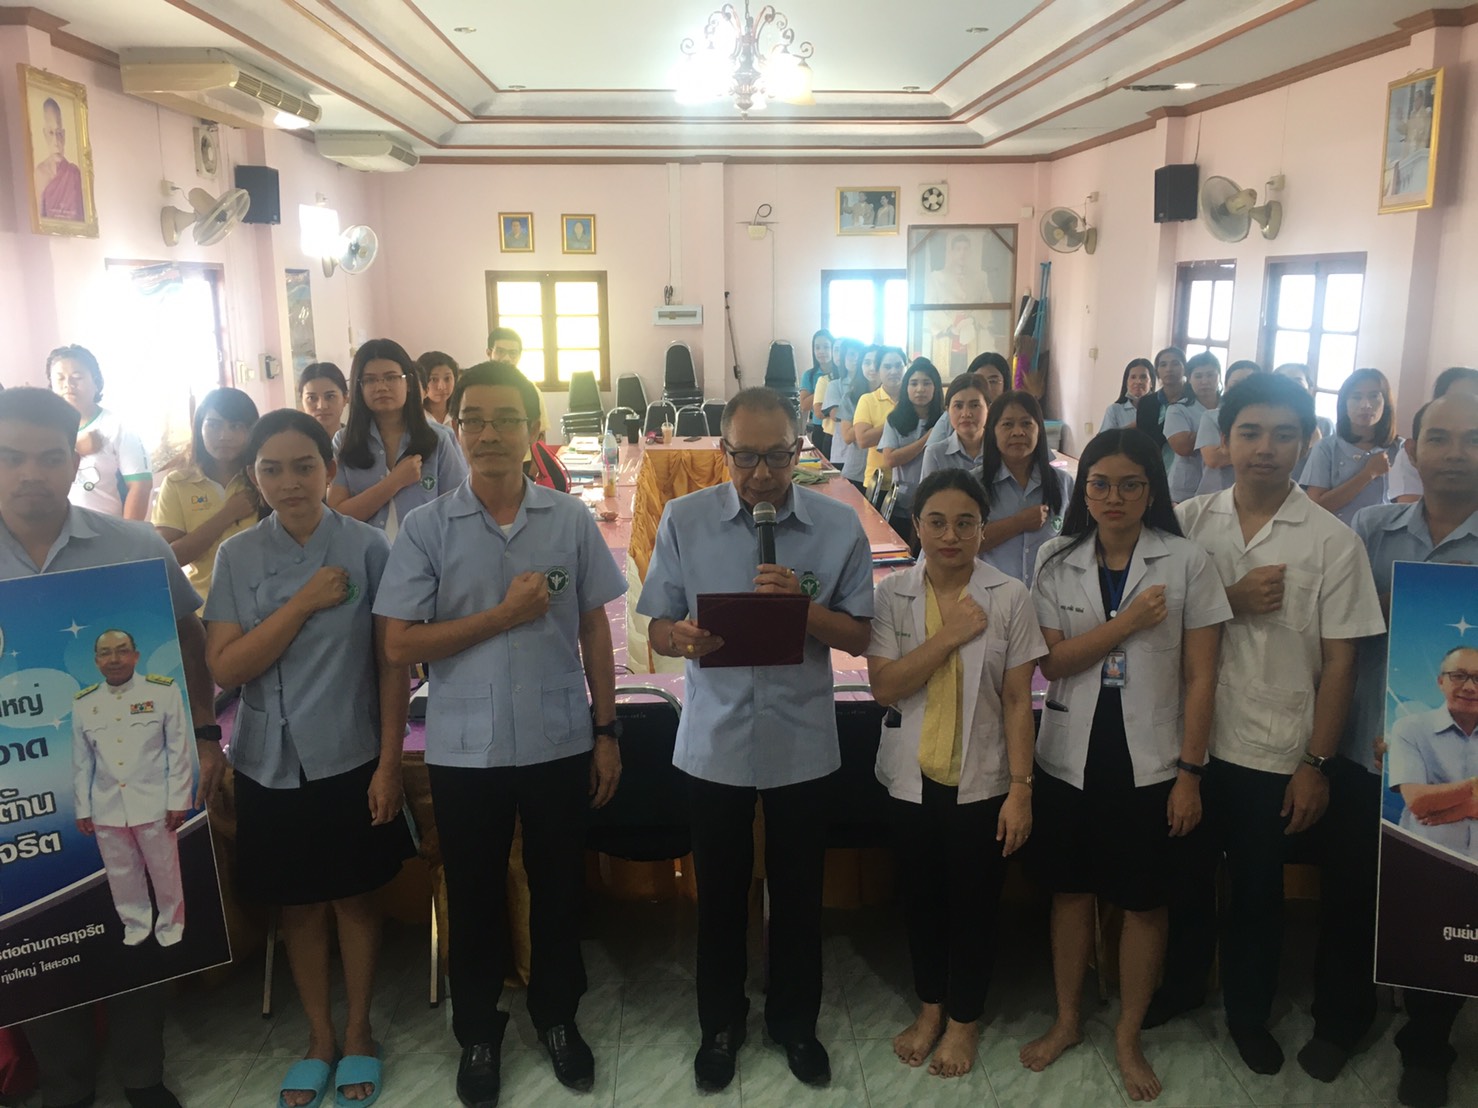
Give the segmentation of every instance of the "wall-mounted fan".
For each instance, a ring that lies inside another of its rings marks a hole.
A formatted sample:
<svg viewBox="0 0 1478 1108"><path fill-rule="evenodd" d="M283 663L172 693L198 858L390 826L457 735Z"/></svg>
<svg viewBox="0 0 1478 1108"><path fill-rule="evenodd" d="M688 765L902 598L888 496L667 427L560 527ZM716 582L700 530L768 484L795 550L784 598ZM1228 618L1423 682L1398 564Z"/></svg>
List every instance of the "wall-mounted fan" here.
<svg viewBox="0 0 1478 1108"><path fill-rule="evenodd" d="M1058 207L1045 212L1039 224L1040 234L1046 245L1056 252L1069 253L1082 249L1091 256L1095 251L1097 244L1097 229L1088 224L1086 218L1070 208Z"/></svg>
<svg viewBox="0 0 1478 1108"><path fill-rule="evenodd" d="M325 276L331 276L337 268L342 268L346 273L355 274L365 271L376 259L378 248L377 234L367 225L356 225L348 228L339 236L336 254L322 258Z"/></svg>
<svg viewBox="0 0 1478 1108"><path fill-rule="evenodd" d="M933 215L942 215L947 214L948 206L948 183L943 181L920 184L917 192L919 209L922 214Z"/></svg>
<svg viewBox="0 0 1478 1108"><path fill-rule="evenodd" d="M1200 189L1200 204L1203 222L1213 236L1224 242L1239 242L1247 236L1253 222L1257 223L1264 239L1275 240L1281 227L1282 207L1280 202L1271 200L1261 205L1257 205L1257 192L1252 189L1243 189L1227 177L1213 176L1206 179Z"/></svg>
<svg viewBox="0 0 1478 1108"><path fill-rule="evenodd" d="M160 217L162 235L167 246L177 246L184 229L193 227L192 235L197 245L211 245L224 239L241 221L249 209L251 201L249 193L243 189L232 189L217 198L197 187L186 194L193 210L189 212L170 206L162 207Z"/></svg>

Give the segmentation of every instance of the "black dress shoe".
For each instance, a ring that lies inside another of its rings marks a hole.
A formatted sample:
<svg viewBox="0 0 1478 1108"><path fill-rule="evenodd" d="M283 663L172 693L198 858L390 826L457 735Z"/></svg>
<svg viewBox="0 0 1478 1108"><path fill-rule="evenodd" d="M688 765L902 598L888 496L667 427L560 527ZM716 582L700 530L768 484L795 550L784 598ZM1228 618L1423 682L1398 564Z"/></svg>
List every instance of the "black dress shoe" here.
<svg viewBox="0 0 1478 1108"><path fill-rule="evenodd" d="M181 1108L181 1104L177 1097L161 1083L153 1086L142 1088L124 1088L124 1095L131 1108Z"/></svg>
<svg viewBox="0 0 1478 1108"><path fill-rule="evenodd" d="M456 1089L459 1100L468 1108L496 1108L499 1100L501 1083L500 1072L501 1042L474 1044L462 1050L456 1081Z"/></svg>
<svg viewBox="0 0 1478 1108"><path fill-rule="evenodd" d="M1446 1070L1419 1066L1405 1066L1402 1071L1397 1093L1398 1103L1409 1108L1442 1108L1449 1103L1449 1078Z"/></svg>
<svg viewBox="0 0 1478 1108"><path fill-rule="evenodd" d="M712 1093L721 1091L729 1086L735 1074L737 1054L745 1042L746 1030L744 1021L737 1021L733 1026L703 1039L694 1060L695 1083L700 1091Z"/></svg>
<svg viewBox="0 0 1478 1108"><path fill-rule="evenodd" d="M581 1036L575 1023L572 1021L546 1029L540 1036L551 1060L556 1077L564 1086L578 1092L591 1091L594 1083L594 1058L591 1050Z"/></svg>
<svg viewBox="0 0 1478 1108"><path fill-rule="evenodd" d="M831 1083L831 1071L828 1054L820 1042L814 1036L782 1043L792 1074L804 1084L814 1087L825 1087Z"/></svg>

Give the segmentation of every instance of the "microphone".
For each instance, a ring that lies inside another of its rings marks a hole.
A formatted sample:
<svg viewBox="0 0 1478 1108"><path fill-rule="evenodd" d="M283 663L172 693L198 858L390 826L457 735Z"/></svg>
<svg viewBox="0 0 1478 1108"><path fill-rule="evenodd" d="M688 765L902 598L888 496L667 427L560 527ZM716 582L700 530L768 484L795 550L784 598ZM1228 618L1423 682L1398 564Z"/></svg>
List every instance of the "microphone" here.
<svg viewBox="0 0 1478 1108"><path fill-rule="evenodd" d="M776 513L774 505L770 502L760 501L753 507L753 519L757 530L759 546L759 564L776 564L775 541L775 531Z"/></svg>

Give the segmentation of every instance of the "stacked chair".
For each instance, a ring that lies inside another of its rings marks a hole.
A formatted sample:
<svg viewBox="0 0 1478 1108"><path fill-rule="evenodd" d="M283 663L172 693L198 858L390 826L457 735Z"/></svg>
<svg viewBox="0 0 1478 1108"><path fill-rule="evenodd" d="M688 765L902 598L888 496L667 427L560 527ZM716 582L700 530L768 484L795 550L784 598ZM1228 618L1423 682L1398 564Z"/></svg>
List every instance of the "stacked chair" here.
<svg viewBox="0 0 1478 1108"><path fill-rule="evenodd" d="M701 405L704 399L702 390L697 383L691 350L685 342L675 341L668 346L665 359L663 399L678 409L692 405Z"/></svg>
<svg viewBox="0 0 1478 1108"><path fill-rule="evenodd" d="M594 372L578 372L573 374L570 382L568 410L561 417L561 428L565 443L578 435L601 435L605 427L605 417L596 378Z"/></svg>
<svg viewBox="0 0 1478 1108"><path fill-rule="evenodd" d="M790 343L782 340L777 340L771 343L763 386L775 392L787 401L792 410L799 414L799 394L794 352Z"/></svg>

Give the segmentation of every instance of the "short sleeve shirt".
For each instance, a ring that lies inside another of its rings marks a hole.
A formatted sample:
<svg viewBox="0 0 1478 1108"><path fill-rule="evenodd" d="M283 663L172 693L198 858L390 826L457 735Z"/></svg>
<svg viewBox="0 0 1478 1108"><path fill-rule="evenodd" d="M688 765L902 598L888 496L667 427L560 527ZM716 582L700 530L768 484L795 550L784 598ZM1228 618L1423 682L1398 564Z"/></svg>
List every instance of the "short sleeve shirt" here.
<svg viewBox="0 0 1478 1108"><path fill-rule="evenodd" d="M1370 450L1363 450L1335 435L1319 439L1310 450L1298 482L1305 488L1335 489L1356 476L1374 454L1384 452L1394 459L1401 453L1400 440L1391 446ZM1347 504L1334 513L1347 526L1361 508L1388 502L1388 476L1384 475L1370 482Z"/></svg>
<svg viewBox="0 0 1478 1108"><path fill-rule="evenodd" d="M799 383L799 391L815 393L819 376L824 375L824 371L818 366L813 365L802 373ZM806 426L820 426L820 421L814 416L814 410L806 413Z"/></svg>
<svg viewBox="0 0 1478 1108"><path fill-rule="evenodd" d="M274 664L243 687L229 751L234 769L267 788L297 788L304 776L311 782L344 773L374 759L380 750L378 671L374 647L372 611L391 548L384 532L326 508L321 522L303 546L285 531L275 514L222 543L216 559L214 585L205 606L205 621L234 624L249 633L282 608L322 567L340 567L348 572L349 594L342 604L313 614Z"/></svg>
<svg viewBox="0 0 1478 1108"><path fill-rule="evenodd" d="M886 389L880 388L864 395L858 400L854 417L854 423L864 423L874 428L882 428L896 403L887 395ZM867 448L865 469L862 480L870 486L874 473L885 468L880 448Z"/></svg>
<svg viewBox="0 0 1478 1108"><path fill-rule="evenodd" d="M79 429L79 435L88 432L97 432L102 440L101 448L93 454L82 456L69 496L70 501L76 506L120 517L124 511L120 485L153 479L148 454L137 435L125 428L117 414L107 409L99 408L93 419Z"/></svg>
<svg viewBox="0 0 1478 1108"><path fill-rule="evenodd" d="M1178 502L1196 496L1201 481L1203 466L1199 452L1194 448L1189 456L1174 455L1168 475L1172 500ZM1192 399L1185 403L1171 406L1165 413L1163 431L1167 439L1175 434L1190 433L1195 438L1199 431L1202 415L1209 412L1198 400Z"/></svg>
<svg viewBox="0 0 1478 1108"><path fill-rule="evenodd" d="M950 431L947 436L938 442L932 442L923 452L920 480L939 470L958 469L969 471L979 469L982 460L983 442L980 453L972 457L961 442L956 432Z"/></svg>
<svg viewBox="0 0 1478 1108"><path fill-rule="evenodd" d="M673 764L692 776L722 784L770 789L822 777L840 767L830 647L807 635L802 664L763 668L703 668L695 661L686 662L684 705ZM699 594L752 590L758 543L752 519L729 482L669 501L664 512L636 611L649 618L679 620L696 613ZM873 617L872 565L869 545L855 510L812 490L793 485L787 502L778 508L775 535L777 562L796 571L804 591L822 606L857 618Z"/></svg>
<svg viewBox="0 0 1478 1108"><path fill-rule="evenodd" d="M1065 470L1051 465L1048 473L1058 481L1061 492L1061 507L1056 515L1050 516L1044 525L1035 531L1016 535L995 547L981 551L980 557L1006 574L1020 581L1030 590L1040 548L1061 532L1062 515L1071 499L1075 479ZM1029 506L1040 506L1045 502L1037 467L1033 467L1025 489L1021 488L1004 464L986 490L990 499L989 520L1001 520Z"/></svg>
<svg viewBox="0 0 1478 1108"><path fill-rule="evenodd" d="M231 496L247 488L246 477L238 472L225 487L203 474L198 468L192 466L167 474L155 500L152 512L152 523L157 527L189 534L211 519ZM232 524L213 545L196 559L182 568L201 597L208 597L217 552L225 540L252 527L256 521L253 516Z"/></svg>
<svg viewBox="0 0 1478 1108"><path fill-rule="evenodd" d="M1133 402L1126 400L1110 404L1105 410L1099 431L1118 429L1135 426L1135 422L1137 410Z"/></svg>
<svg viewBox="0 0 1478 1108"><path fill-rule="evenodd" d="M1223 626L1211 744L1214 757L1256 770L1287 774L1296 769L1312 734L1315 694L1322 668L1322 639L1356 639L1383 632L1385 626L1364 546L1350 529L1312 503L1302 489L1291 483L1289 493L1275 515L1249 543L1244 541L1232 489L1185 502L1176 509L1186 536L1210 553L1224 587L1230 588L1255 567L1285 564L1283 606L1274 613L1236 616Z"/></svg>
<svg viewBox="0 0 1478 1108"><path fill-rule="evenodd" d="M1420 476L1407 451L1403 449L1396 455L1387 478L1387 494L1392 501L1403 496L1421 496L1423 492L1423 484Z"/></svg>
<svg viewBox="0 0 1478 1108"><path fill-rule="evenodd" d="M1231 487L1235 480L1235 471L1230 464L1220 467L1206 465L1203 458L1201 479L1197 491L1197 496L1217 492ZM1206 447L1220 446L1222 442L1219 420L1219 410L1214 409L1203 412L1195 443L1198 452Z"/></svg>
<svg viewBox="0 0 1478 1108"><path fill-rule="evenodd" d="M624 594L627 583L582 500L526 481L523 503L506 531L494 521L467 483L407 516L396 539L374 609L375 614L411 622L454 620L486 611L502 603L515 577L531 571L544 575L551 605L545 614L431 664L431 687L426 726L428 764L473 768L537 764L581 754L593 746L592 722L579 644L580 616Z"/></svg>
<svg viewBox="0 0 1478 1108"><path fill-rule="evenodd" d="M410 511L456 488L467 478L467 468L457 440L448 427L432 422L428 424L439 442L431 458L423 459L421 482L399 491L366 522L382 530L386 529L393 503L396 518L402 526ZM393 453L393 460L387 464L386 451L377 427L372 422L369 437L372 464L366 469L353 468L340 460L334 480L335 485L347 489L351 497L359 495L383 479L409 446L409 435L403 433ZM345 432L341 430L335 437L336 452L341 448Z"/></svg>
<svg viewBox="0 0 1478 1108"><path fill-rule="evenodd" d="M922 476L923 456L922 452L906 464L893 469L894 486L898 489L897 506L898 510L907 510L912 506L913 494ZM926 433L922 423L916 425L913 431L906 434L899 431L890 420L886 420L879 449L896 449L916 443Z"/></svg>
<svg viewBox="0 0 1478 1108"><path fill-rule="evenodd" d="M1478 734L1466 735L1444 707L1404 717L1391 728L1387 752L1388 783L1394 790L1405 784L1453 784L1478 777ZM1448 824L1428 826L1417 821L1408 807L1402 813L1401 826L1415 835L1478 861L1478 820L1464 818Z"/></svg>

